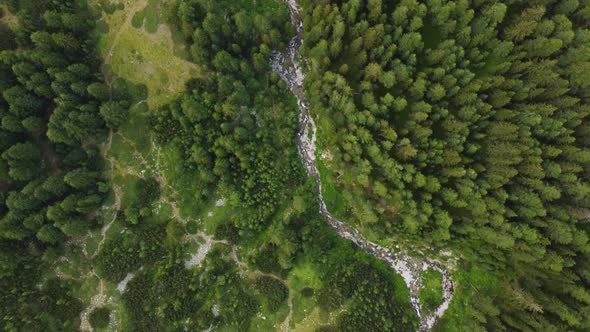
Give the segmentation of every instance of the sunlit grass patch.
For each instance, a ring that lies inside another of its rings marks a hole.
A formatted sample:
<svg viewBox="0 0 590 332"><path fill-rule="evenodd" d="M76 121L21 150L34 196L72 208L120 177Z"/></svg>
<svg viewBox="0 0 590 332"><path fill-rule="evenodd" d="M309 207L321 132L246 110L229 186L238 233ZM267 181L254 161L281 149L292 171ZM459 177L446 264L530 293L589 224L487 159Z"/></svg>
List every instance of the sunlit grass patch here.
<svg viewBox="0 0 590 332"><path fill-rule="evenodd" d="M83 278L90 270L91 266L84 254L83 246L76 243L72 243L64 256L64 259L58 264L57 270L59 270L61 278L66 279L70 279L79 280Z"/></svg>
<svg viewBox="0 0 590 332"><path fill-rule="evenodd" d="M213 234L217 226L221 224L227 223L235 212L230 207L226 205L222 206L217 206L217 202L223 199L221 197L212 201L203 212L201 218L203 221L203 231Z"/></svg>
<svg viewBox="0 0 590 332"><path fill-rule="evenodd" d="M175 45L169 28L159 21L159 1L149 1L141 0L127 6L124 10L119 10L109 14L103 14L103 19L109 28L108 33L102 35L99 45L105 59L105 63L109 65L113 76L122 77L134 83L145 84L149 92L148 103L150 107L158 107L168 102L184 89L184 85L187 80L200 74L198 66L179 57L175 56ZM142 25L146 29L139 29Z"/></svg>
<svg viewBox="0 0 590 332"><path fill-rule="evenodd" d="M436 332L453 331L460 331L465 325L465 317L479 312L474 309L483 298L484 302L490 294L496 292L501 286L498 274L491 271L489 269L476 266L461 266L463 267L452 275L454 281L455 293L447 311L440 321L436 324L432 330Z"/></svg>
<svg viewBox="0 0 590 332"><path fill-rule="evenodd" d="M329 323L325 318L330 315L320 315L320 311L317 302L318 291L323 287L322 283L317 272L310 262L299 262L289 274L288 279L289 285L292 290L293 294L294 313L293 314L293 326L295 326L295 331L313 331L319 325Z"/></svg>
<svg viewBox="0 0 590 332"><path fill-rule="evenodd" d="M166 32L158 33L152 38L147 37L141 30L132 29L127 31L121 35L119 44L115 48L111 62L113 73L137 83L142 83L147 86L149 93L148 102L150 106L157 107L169 102L175 96L184 89L184 83L190 78L198 75L197 66L174 56L171 41L165 38ZM162 77L174 78L164 83Z"/></svg>

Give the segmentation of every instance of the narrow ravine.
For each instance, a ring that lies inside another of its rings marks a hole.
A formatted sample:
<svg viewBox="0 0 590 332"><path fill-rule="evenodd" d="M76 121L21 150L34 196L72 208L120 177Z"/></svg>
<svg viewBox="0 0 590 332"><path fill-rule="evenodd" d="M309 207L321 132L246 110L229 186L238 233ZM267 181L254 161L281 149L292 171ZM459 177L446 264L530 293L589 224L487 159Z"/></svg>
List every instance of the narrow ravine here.
<svg viewBox="0 0 590 332"><path fill-rule="evenodd" d="M297 34L283 53L274 52L271 63L272 69L285 81L296 98L301 112L299 116L299 131L297 139L297 147L308 175L315 179L319 195L319 211L327 220L329 224L342 237L350 240L363 250L377 258L384 261L402 276L409 290L411 305L419 318L419 331L429 331L446 311L454 295L453 281L449 271L445 269L439 261L433 259L412 257L402 253L396 253L386 248L367 240L354 228L334 217L328 210L322 195L322 185L316 163L316 125L309 111L309 103L304 99L303 86L305 78L299 61L306 62L298 51L303 41L303 26L302 21L296 0L285 0L293 24L297 30ZM419 302L420 289L422 288L421 273L429 268L442 273L443 303L431 314L424 313Z"/></svg>

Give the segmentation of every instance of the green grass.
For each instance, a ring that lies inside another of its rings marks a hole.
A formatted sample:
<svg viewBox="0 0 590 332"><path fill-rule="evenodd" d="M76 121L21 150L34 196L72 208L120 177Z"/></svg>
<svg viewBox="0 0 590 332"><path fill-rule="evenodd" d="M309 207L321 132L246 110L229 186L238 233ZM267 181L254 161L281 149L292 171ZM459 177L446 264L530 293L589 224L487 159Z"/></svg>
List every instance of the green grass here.
<svg viewBox="0 0 590 332"><path fill-rule="evenodd" d="M149 110L145 102L140 101L135 103L129 110L129 114L128 121L120 128L119 133L126 138L126 142L130 145L138 152L145 157L149 153L152 146L152 136L149 130L148 115Z"/></svg>
<svg viewBox="0 0 590 332"><path fill-rule="evenodd" d="M308 308L304 309L302 319L295 320L290 331L299 332L309 332L316 331L321 326L334 326L337 321L338 315L345 311L349 310L352 301L348 299L340 308L330 312L324 310L314 304Z"/></svg>
<svg viewBox="0 0 590 332"><path fill-rule="evenodd" d="M160 82L164 84L170 83L169 82L169 78L167 74L165 73L161 73L160 78Z"/></svg>
<svg viewBox="0 0 590 332"><path fill-rule="evenodd" d="M202 211L208 203L201 201L196 194L201 188L197 172L191 169L187 169L184 165L183 157L177 147L173 145L158 147L158 151L156 151L155 156L157 167L167 181L169 185L175 189L179 196L175 198L179 206L181 215L186 216L194 216Z"/></svg>
<svg viewBox="0 0 590 332"><path fill-rule="evenodd" d="M346 209L344 199L341 193L336 189L335 180L330 171L325 164L321 159L317 159L317 164L320 177L322 184L322 193L325 201L330 211L336 215L343 215Z"/></svg>
<svg viewBox="0 0 590 332"><path fill-rule="evenodd" d="M185 38L181 30L173 25L169 25L172 39L173 43L173 50L175 56L187 61L191 61L190 56L189 48L185 44Z"/></svg>
<svg viewBox="0 0 590 332"><path fill-rule="evenodd" d="M145 13L145 28L146 32L151 33L156 33L158 28L159 20L159 6L157 1L150 0L148 6L144 9Z"/></svg>
<svg viewBox="0 0 590 332"><path fill-rule="evenodd" d="M84 278L79 287L74 289L73 295L77 298L82 299L85 306L89 305L91 299L96 293L97 288L99 284L99 279L95 277Z"/></svg>
<svg viewBox="0 0 590 332"><path fill-rule="evenodd" d="M86 247L86 251L90 254L95 252L97 250L100 239L99 236L93 236L95 237L88 238L85 243Z"/></svg>
<svg viewBox="0 0 590 332"><path fill-rule="evenodd" d="M436 332L457 331L462 331L464 328L466 317L473 316L473 310L470 308L478 301L478 297L483 296L492 296L497 293L500 286L498 282L499 278L490 271L486 269L475 266L468 267L464 266L457 270L460 270L452 275L455 289L453 300L445 314L440 321L432 330Z"/></svg>
<svg viewBox="0 0 590 332"><path fill-rule="evenodd" d="M314 320L320 321L319 307L316 311L317 303L317 291L322 288L322 283L318 274L311 263L306 261L302 261L298 264L297 264L289 274L288 278L288 282L293 292L293 301L294 307L293 322L296 327L299 324L313 326L312 322L303 321L311 314L315 314ZM303 295L302 290L306 288L314 289L314 295L309 297Z"/></svg>
<svg viewBox="0 0 590 332"><path fill-rule="evenodd" d="M278 313L272 314L261 311L253 318L250 327L248 331L252 332L267 331L274 331L279 330L278 327L281 322L287 314L279 315Z"/></svg>
<svg viewBox="0 0 590 332"><path fill-rule="evenodd" d="M219 207L215 206L216 198L210 202L208 206L204 209L200 219L203 220L203 231L208 233L213 234L217 226L221 224L226 223L237 211L232 210L227 204ZM209 213L213 214L209 217Z"/></svg>
<svg viewBox="0 0 590 332"><path fill-rule="evenodd" d="M133 15L133 17L131 23L133 27L139 29L143 26L145 17L145 9L142 10L138 11Z"/></svg>
<svg viewBox="0 0 590 332"><path fill-rule="evenodd" d="M432 269L428 269L428 270L422 273L422 277L423 287L420 292L420 303L426 312L433 312L437 307L441 305L443 300L442 295L442 274L439 272Z"/></svg>
<svg viewBox="0 0 590 332"><path fill-rule="evenodd" d="M173 37L172 31L168 26L161 23L159 18L160 6L159 1L138 0L130 3L124 10L117 11L112 14L103 14L102 20L109 26L109 32L101 35L98 44L100 50L105 58L105 67L110 68L110 75L124 78L131 82L145 85L149 92L148 103L151 108L158 107L171 101L176 95L184 90L186 81L201 74L198 66L185 60L186 46L179 44L184 40ZM183 57L175 56L180 53Z"/></svg>
<svg viewBox="0 0 590 332"><path fill-rule="evenodd" d="M139 198L136 185L139 180L138 174L143 174L148 177L158 173L160 167L175 172L171 185L183 195L178 203L182 211L188 216L194 216L198 211L193 208L198 202L194 196L197 181L194 172L188 171L181 167L182 159L180 155L168 159L172 153L162 152L158 159L158 150L153 147L148 120L150 109L166 103L184 90L184 82L198 73L198 67L174 55L174 46L165 29L158 29L159 20L157 2L141 0L130 3L124 11L121 3L115 3L112 8L105 8L101 0L90 1L95 9L102 9L103 13L96 30L99 48L105 58L104 72L109 77L120 77L126 81L116 80L112 87L114 91L125 88L133 96L128 121L117 130L113 137L112 146L107 156L114 160L114 171L109 180L122 189L122 207ZM59 262L55 268L60 276L81 281L73 290L73 296L82 300L84 306L89 305L92 298L97 294L99 279L92 275L92 256L98 248L98 242L102 239L100 227L112 220L112 207L115 201L112 193L104 204L108 209L99 211L98 219L99 225L89 236L78 239L65 253L65 260ZM128 320L115 284L104 281L104 291L109 300L109 306L121 324L118 328L122 330L129 330ZM171 220L172 208L167 203L155 202L151 207L154 214L145 221L161 224ZM107 239L126 230L125 222L116 220L105 235ZM217 223L222 221L227 215L222 208L216 208ZM168 190L164 191L166 198L174 202L178 201ZM154 34L146 34L149 24L158 32ZM146 30L132 28L137 25L143 26L145 21ZM142 8L152 9L151 13L147 10L143 13ZM132 14L133 20L126 20ZM106 162L106 170L110 166ZM86 255L82 249L86 249Z"/></svg>
<svg viewBox="0 0 590 332"><path fill-rule="evenodd" d="M133 202L138 202L139 198L137 190L137 185L141 179L131 175L120 175L122 176L117 176L114 180L120 187L124 188L123 195L121 199L122 205L123 208L131 206Z"/></svg>
<svg viewBox="0 0 590 332"><path fill-rule="evenodd" d="M230 8L235 7L243 9L248 13L257 14L266 14L277 15L278 12L281 12L280 7L284 12L281 14L286 14L286 7L282 1L268 0L259 0L255 1L249 0L217 0L217 2L222 3L226 7Z"/></svg>
<svg viewBox="0 0 590 332"><path fill-rule="evenodd" d="M140 173L144 167L140 161L133 155L137 150L133 145L129 144L129 140L125 138L120 134L116 134L113 138L113 145L111 149L110 155L116 158L115 169L115 175L124 177L130 175L134 175L134 173ZM135 175L139 177L139 174Z"/></svg>
<svg viewBox="0 0 590 332"><path fill-rule="evenodd" d="M266 300L263 295L258 292L257 291L255 296L261 305L260 309L257 315L253 318L250 326L249 331L253 332L264 331L270 331L277 330L276 327L278 327L280 323L284 321L288 314L288 308L287 301L284 301L276 312L273 313L267 310L265 303ZM255 287L252 283L251 287Z"/></svg>
<svg viewBox="0 0 590 332"><path fill-rule="evenodd" d="M88 271L90 270L90 264L85 258L83 252L82 247L78 246L74 246L66 255L66 261L60 265L60 271L69 276L75 279L80 278Z"/></svg>

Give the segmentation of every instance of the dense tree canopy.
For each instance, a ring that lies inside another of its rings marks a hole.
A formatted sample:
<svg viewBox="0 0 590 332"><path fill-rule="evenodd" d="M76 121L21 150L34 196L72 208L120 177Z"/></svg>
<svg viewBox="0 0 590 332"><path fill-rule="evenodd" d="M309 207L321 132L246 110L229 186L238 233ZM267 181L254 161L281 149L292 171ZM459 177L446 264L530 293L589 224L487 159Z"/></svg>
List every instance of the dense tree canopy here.
<svg viewBox="0 0 590 332"><path fill-rule="evenodd" d="M322 146L333 156L329 169L343 171L337 185L349 210L340 212L350 221L383 237L410 238L420 247L453 247L471 263L485 265L501 277L504 290L472 299L462 328L496 330L539 330L588 329L589 285L587 262L590 248L586 223L590 199L587 117L590 111L590 36L588 28L590 5L587 1L481 1L407 0L396 2L351 0L347 1L303 1L305 38L304 51L310 63L307 91L312 110L320 117Z"/></svg>
<svg viewBox="0 0 590 332"><path fill-rule="evenodd" d="M457 261L455 300L436 329L443 331L584 331L590 328L590 252L588 220L590 215L590 125L590 0L399 0L298 0L303 18L306 82L305 93L318 127L318 164L329 209L376 242L401 241L409 251L431 253L450 248ZM330 325L317 328L329 331L414 331L418 325L399 274L334 233L319 214L315 181L306 178L296 147L298 105L286 85L269 67L273 51L282 51L295 33L283 0L150 0L146 8L133 14L132 25L142 26L145 17L165 18L182 53L199 68L199 76L188 81L185 91L154 111L146 105L158 160L178 154L179 164L158 174L127 175L116 198L112 234L104 235L95 255L86 255L90 275L111 286L128 281L118 300L125 317L120 328L126 330L251 330L262 312L281 318L294 299L317 306L321 316L331 316ZM66 246L99 232L98 216L109 190L98 145L137 114L129 113L132 86L122 79L104 80L94 35L96 18L84 0L0 0L17 22L13 27L0 20L0 331L78 331L83 305L79 295L89 287L86 278L61 278L55 268ZM185 264L193 239L201 240L203 221L170 202L178 198L194 201L198 211L223 194L223 216L204 221L219 241L195 268ZM109 304L88 313L91 326L107 328L113 313ZM190 173L191 193L178 192L165 176ZM109 14L126 6L122 2L97 1L95 5Z"/></svg>
<svg viewBox="0 0 590 332"><path fill-rule="evenodd" d="M240 214L216 228L215 235L241 245L255 241L259 244L255 253L248 257L249 264L263 272L285 277L303 254L313 258L316 268L323 273L322 287L333 288L336 276L353 272L339 268L360 261L350 243L346 243L334 235L317 213L317 198L313 180L307 180L295 144L297 129L297 106L285 83L270 68L271 50L283 50L294 33L283 2L265 1L254 6L249 1L223 1L181 0L170 3L166 10L169 21L182 31L190 46L192 60L207 70L205 77L187 83L188 94L157 110L151 120L160 144L172 145L182 150L185 167L197 171L201 190L197 193L199 199L210 199L214 186L235 193L229 203ZM390 276L365 261L352 279L361 284L365 272L380 282L354 295L349 289L343 299L352 301L362 315L341 316L341 327L349 323L352 329L367 324L380 330L403 331L415 326L415 317L409 306L391 295L399 287L391 284ZM250 292L239 288L229 290L221 301L220 308L234 308L228 313L221 313L221 321L236 321L231 325L241 330L246 329L253 314L260 309L276 312L288 297L283 283L265 276L256 281L255 294L264 295L262 301L255 300ZM387 290L382 297L373 298L374 291L385 286ZM322 265L327 261L337 261L330 270ZM336 308L344 307L346 301L341 301ZM336 259L348 257L345 262Z"/></svg>
<svg viewBox="0 0 590 332"><path fill-rule="evenodd" d="M182 148L187 164L198 169L200 181L203 185L201 198L206 198L212 185L220 182L233 188L239 192L244 215L239 227L260 230L276 210L277 205L286 198L285 191L301 173L300 162L292 145L296 130L296 111L285 85L276 74L271 76L269 62L271 50L283 48L292 32L284 5L281 10L263 11L265 7L247 8L244 3L229 1L210 2L198 1L178 1L171 4L172 22L185 22L181 28L191 45L192 60L211 72L204 78L188 82L189 93L158 111L151 121L161 142L166 144L171 140Z"/></svg>
<svg viewBox="0 0 590 332"><path fill-rule="evenodd" d="M46 266L67 237L84 235L90 228L97 226L91 213L103 203L104 193L99 191L97 185L101 176L101 162L95 146L107 131L99 112L101 103L110 98L97 86L104 86L102 75L98 73L98 62L92 50L95 41L90 38L94 20L84 1L3 1L18 20L15 30L3 25L0 29L0 170L0 243L2 254L0 258L1 279L0 330L50 330L58 326L60 330L74 331L78 328L81 303L71 295L72 283L41 276Z"/></svg>

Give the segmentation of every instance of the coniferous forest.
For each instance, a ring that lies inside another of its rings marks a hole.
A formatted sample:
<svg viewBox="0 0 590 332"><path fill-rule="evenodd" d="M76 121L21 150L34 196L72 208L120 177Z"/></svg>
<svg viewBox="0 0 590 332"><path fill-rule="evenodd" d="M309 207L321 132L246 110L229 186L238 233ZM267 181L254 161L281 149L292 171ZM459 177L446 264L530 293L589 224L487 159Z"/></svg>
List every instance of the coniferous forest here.
<svg viewBox="0 0 590 332"><path fill-rule="evenodd" d="M434 317L432 331L590 331L590 27L590 0L130 0L0 0L0 331L425 331L425 317ZM403 270L356 243L356 235L415 264L436 261L437 269ZM314 145L317 179L310 175L301 135ZM295 67L304 80L302 93L296 92L286 70ZM351 234L333 227L335 218L358 233ZM281 63L277 70L277 59L291 51L297 54ZM308 112L315 129L301 120Z"/></svg>
<svg viewBox="0 0 590 332"><path fill-rule="evenodd" d="M473 268L485 268L495 281L490 291L476 291L462 318L473 325L464 329L554 331L589 329L589 260L588 226L590 153L588 123L590 88L590 4L586 1L405 1L398 2L372 1L303 1L305 12L305 53L310 61L307 92L321 124L321 143L332 155L330 171L334 174L336 188L348 208L341 211L344 218L383 237L402 237L427 248L455 248Z"/></svg>

